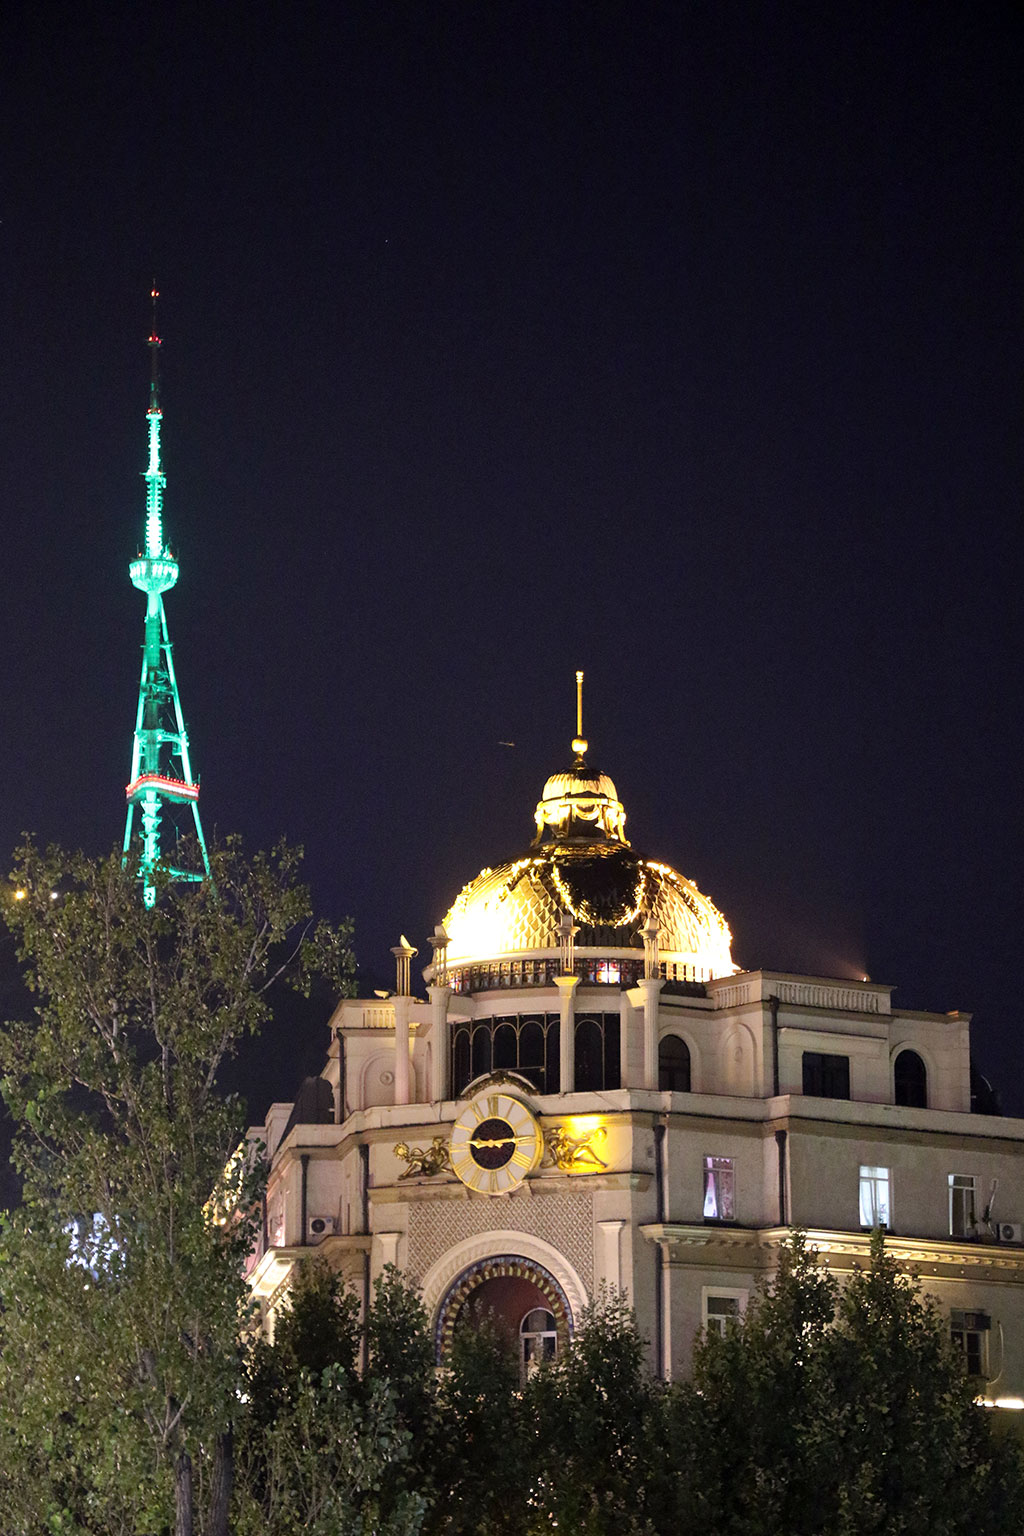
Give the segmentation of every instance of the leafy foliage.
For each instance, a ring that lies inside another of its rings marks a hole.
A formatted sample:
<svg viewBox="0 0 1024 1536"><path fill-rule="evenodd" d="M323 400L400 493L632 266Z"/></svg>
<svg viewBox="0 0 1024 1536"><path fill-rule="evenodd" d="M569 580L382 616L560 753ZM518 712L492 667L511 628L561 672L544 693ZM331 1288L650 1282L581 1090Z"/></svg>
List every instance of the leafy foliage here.
<svg viewBox="0 0 1024 1536"><path fill-rule="evenodd" d="M1016 1445L997 1439L948 1343L948 1326L914 1280L900 1274L879 1232L873 1240L870 1267L855 1272L842 1289L818 1264L799 1233L782 1255L778 1276L752 1300L745 1318L722 1337L710 1332L695 1348L693 1381L671 1389L665 1405L668 1450L676 1475L661 1478L658 1530L727 1532L731 1536L763 1536L764 1532L838 1536L954 1535L967 1530L998 1536L1019 1533L1024 1515L1024 1472Z"/></svg>
<svg viewBox="0 0 1024 1536"><path fill-rule="evenodd" d="M191 1530L194 1495L205 1497L198 1525L212 1533L226 1531L231 1429L241 1375L239 1328L246 1299L241 1273L253 1232L243 1213L253 1208L259 1173L250 1158L232 1156L244 1128L244 1106L217 1088L221 1065L267 1018L266 989L286 970L302 985L317 951L343 972L346 958L336 934L311 929L308 894L297 880L298 853L283 846L246 862L234 842L212 853L212 880L199 885L162 885L158 905L148 910L119 853L98 861L27 843L20 851L5 907L37 1006L34 1020L6 1024L0 1036L0 1086L19 1129L14 1155L24 1183L25 1205L5 1223L0 1250L0 1429L3 1476L24 1530L161 1532L175 1504L180 1536ZM58 1437L59 1455L40 1455L45 1432Z"/></svg>
<svg viewBox="0 0 1024 1536"><path fill-rule="evenodd" d="M529 1379L522 1404L532 1433L531 1457L536 1473L531 1495L536 1529L556 1527L589 1536L650 1531L646 1507L652 1444L657 1445L660 1395L647 1370L645 1346L627 1302L617 1293L605 1291L584 1314L579 1330L559 1360Z"/></svg>
<svg viewBox="0 0 1024 1536"><path fill-rule="evenodd" d="M315 1536L419 1536L425 1514L434 1437L432 1357L421 1303L390 1267L378 1280L365 1331L371 1347L369 1369L359 1372L362 1331L357 1300L325 1263L316 1257L298 1270L271 1344L257 1339L251 1353L246 1413L240 1425L237 1531L243 1536L284 1536L296 1530Z"/></svg>

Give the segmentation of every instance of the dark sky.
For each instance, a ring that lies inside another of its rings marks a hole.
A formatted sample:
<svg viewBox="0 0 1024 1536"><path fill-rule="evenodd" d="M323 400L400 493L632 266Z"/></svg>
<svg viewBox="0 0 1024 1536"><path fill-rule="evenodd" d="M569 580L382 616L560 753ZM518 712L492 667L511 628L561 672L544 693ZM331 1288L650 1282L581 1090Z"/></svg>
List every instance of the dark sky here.
<svg viewBox="0 0 1024 1536"><path fill-rule="evenodd" d="M1024 1112L1019 1050L1021 891L1020 553L1024 24L1019 6L891 3L456 3L73 5L10 2L0 43L0 462L4 662L0 847L12 849L21 830L99 851L121 838L144 608L126 573L142 526L149 282L160 285L167 527L183 573L166 604L207 829L303 841L319 909L353 916L366 986L386 982L400 931L419 944L479 867L525 852L543 778L569 761L575 667L586 668L590 759L616 779L635 848L692 876L729 917L738 962L886 980L903 1006L975 1011L975 1054L1013 1112ZM320 1020L265 1040L247 1066L255 1111L319 1065Z"/></svg>

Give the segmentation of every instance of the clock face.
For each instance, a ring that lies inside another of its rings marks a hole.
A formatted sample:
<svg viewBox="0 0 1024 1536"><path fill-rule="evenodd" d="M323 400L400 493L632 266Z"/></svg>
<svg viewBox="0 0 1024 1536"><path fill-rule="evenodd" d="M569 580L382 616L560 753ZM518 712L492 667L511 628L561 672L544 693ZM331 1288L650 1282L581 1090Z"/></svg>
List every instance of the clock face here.
<svg viewBox="0 0 1024 1536"><path fill-rule="evenodd" d="M542 1135L537 1121L524 1105L507 1093L485 1092L473 1100L462 1110L453 1127L450 1143L450 1160L455 1173L470 1188L479 1193L502 1195L517 1187L538 1162L542 1151Z"/></svg>

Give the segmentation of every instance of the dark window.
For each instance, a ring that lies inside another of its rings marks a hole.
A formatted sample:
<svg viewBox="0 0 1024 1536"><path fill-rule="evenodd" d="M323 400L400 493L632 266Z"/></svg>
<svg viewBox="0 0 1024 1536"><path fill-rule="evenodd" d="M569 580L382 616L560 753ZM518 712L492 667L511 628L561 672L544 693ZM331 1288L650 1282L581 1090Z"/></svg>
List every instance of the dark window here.
<svg viewBox="0 0 1024 1536"><path fill-rule="evenodd" d="M517 1030L510 1021L497 1026L494 1031L493 1054L493 1069L516 1070L519 1058Z"/></svg>
<svg viewBox="0 0 1024 1536"><path fill-rule="evenodd" d="M907 1049L900 1052L895 1061L894 1071L895 1103L900 1106L927 1108L927 1071L923 1060L915 1051Z"/></svg>
<svg viewBox="0 0 1024 1536"><path fill-rule="evenodd" d="M458 1027L454 1033L452 1056L452 1092L456 1095L468 1084L472 1077L471 1066L470 1032L468 1027Z"/></svg>
<svg viewBox="0 0 1024 1536"><path fill-rule="evenodd" d="M583 1019L577 1022L575 1030L575 1089L582 1092L595 1091L603 1089L603 1041L601 1027L595 1019Z"/></svg>
<svg viewBox="0 0 1024 1536"><path fill-rule="evenodd" d="M540 1093L546 1091L545 1058L546 1039L544 1026L537 1020L527 1020L521 1027L519 1034L519 1071L531 1081ZM557 1069L557 1041L554 1050L556 1071Z"/></svg>
<svg viewBox="0 0 1024 1536"><path fill-rule="evenodd" d="M803 1052L803 1094L810 1096L835 1099L850 1099L850 1081L849 1060L847 1056L825 1053Z"/></svg>
<svg viewBox="0 0 1024 1536"><path fill-rule="evenodd" d="M472 1073L474 1079L492 1070L492 1026L489 1022L475 1027L472 1036Z"/></svg>
<svg viewBox="0 0 1024 1536"><path fill-rule="evenodd" d="M576 1019L575 1028L575 1090L581 1092L591 1092L618 1088L620 1084L620 1020L618 1014L600 1014Z"/></svg>
<svg viewBox="0 0 1024 1536"><path fill-rule="evenodd" d="M671 1034L662 1037L659 1046L659 1089L676 1092L689 1092L691 1084L691 1062L689 1049L685 1042L678 1036Z"/></svg>

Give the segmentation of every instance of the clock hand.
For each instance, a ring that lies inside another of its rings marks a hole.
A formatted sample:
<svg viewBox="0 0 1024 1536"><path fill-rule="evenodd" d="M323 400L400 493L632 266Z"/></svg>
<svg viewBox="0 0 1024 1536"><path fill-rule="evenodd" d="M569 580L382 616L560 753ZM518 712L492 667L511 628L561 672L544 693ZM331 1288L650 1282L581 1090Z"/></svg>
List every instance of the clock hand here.
<svg viewBox="0 0 1024 1536"><path fill-rule="evenodd" d="M470 1144L476 1148L500 1147L519 1142L531 1140L531 1137L510 1135L506 1137L493 1139L471 1138Z"/></svg>

